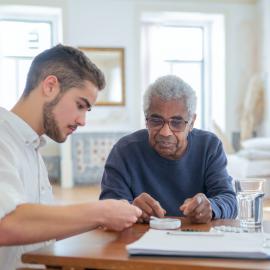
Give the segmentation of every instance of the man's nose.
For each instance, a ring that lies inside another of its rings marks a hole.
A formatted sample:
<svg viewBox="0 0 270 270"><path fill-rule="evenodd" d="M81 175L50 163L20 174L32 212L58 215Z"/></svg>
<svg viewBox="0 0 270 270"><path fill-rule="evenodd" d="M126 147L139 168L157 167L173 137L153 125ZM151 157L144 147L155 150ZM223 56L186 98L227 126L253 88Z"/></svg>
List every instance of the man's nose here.
<svg viewBox="0 0 270 270"><path fill-rule="evenodd" d="M81 126L85 126L86 122L86 113L84 112L80 114L77 118L76 123Z"/></svg>
<svg viewBox="0 0 270 270"><path fill-rule="evenodd" d="M167 122L166 121L161 129L160 128L159 134L165 137L170 136L168 135L172 135L172 132L169 126L169 123Z"/></svg>

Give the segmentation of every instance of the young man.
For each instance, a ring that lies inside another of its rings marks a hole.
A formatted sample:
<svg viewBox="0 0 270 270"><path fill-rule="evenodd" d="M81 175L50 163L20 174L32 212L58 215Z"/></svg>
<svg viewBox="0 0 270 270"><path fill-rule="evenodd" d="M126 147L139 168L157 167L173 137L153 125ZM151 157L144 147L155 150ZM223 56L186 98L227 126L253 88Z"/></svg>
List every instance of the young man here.
<svg viewBox="0 0 270 270"><path fill-rule="evenodd" d="M195 93L191 87L178 77L170 75L159 78L150 85L144 96L144 111L146 119L147 130L140 130L121 139L113 148L106 163L102 183L101 199L115 198L120 199L125 199L142 209L143 213L140 221L148 221L151 215L162 217L166 214L170 216L187 216L193 223L206 223L215 218L234 218L237 214L237 201L231 183L231 179L226 170L226 157L219 139L213 134L209 132L192 128L196 118L196 98Z"/></svg>
<svg viewBox="0 0 270 270"><path fill-rule="evenodd" d="M21 98L10 112L0 107L0 270L12 270L17 267L22 253L42 246L41 242L53 239L59 239L94 229L100 226L107 229L122 230L132 225L141 214L141 210L121 200L107 200L99 202L65 206L52 206L52 191L49 183L45 166L38 150L44 144L43 133L57 142L64 142L69 134L75 131L77 127L85 125L85 116L94 104L99 90L104 89L105 83L103 74L83 53L72 47L58 45L41 53L34 59L29 71L25 89ZM33 245L25 244L40 243Z"/></svg>

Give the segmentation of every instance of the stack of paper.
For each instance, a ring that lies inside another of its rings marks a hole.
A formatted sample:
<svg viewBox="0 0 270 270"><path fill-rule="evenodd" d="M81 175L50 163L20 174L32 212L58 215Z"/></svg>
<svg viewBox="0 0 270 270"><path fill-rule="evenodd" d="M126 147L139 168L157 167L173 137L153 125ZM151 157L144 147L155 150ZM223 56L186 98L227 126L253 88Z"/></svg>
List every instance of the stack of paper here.
<svg viewBox="0 0 270 270"><path fill-rule="evenodd" d="M163 255L182 256L205 257L238 258L266 259L270 259L270 234L260 233L233 233L199 232L164 231L151 229L143 235L139 240L127 246L128 253L131 255Z"/></svg>

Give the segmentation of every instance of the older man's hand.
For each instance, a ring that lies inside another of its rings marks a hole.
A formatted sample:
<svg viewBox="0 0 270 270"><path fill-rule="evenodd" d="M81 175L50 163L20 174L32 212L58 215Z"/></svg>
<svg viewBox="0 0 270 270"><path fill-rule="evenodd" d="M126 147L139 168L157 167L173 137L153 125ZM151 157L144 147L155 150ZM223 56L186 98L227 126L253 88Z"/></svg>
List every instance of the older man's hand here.
<svg viewBox="0 0 270 270"><path fill-rule="evenodd" d="M150 218L150 216L155 216L161 218L163 218L166 213L166 212L160 205L160 203L148 194L146 193L142 193L134 199L133 204L142 210L142 214L140 218L139 217L138 222L142 223L145 222L149 222Z"/></svg>
<svg viewBox="0 0 270 270"><path fill-rule="evenodd" d="M212 217L212 208L210 202L206 196L202 193L197 193L194 197L186 199L185 201L179 208L183 213L183 214L189 218L191 222L196 223L207 223L211 221Z"/></svg>

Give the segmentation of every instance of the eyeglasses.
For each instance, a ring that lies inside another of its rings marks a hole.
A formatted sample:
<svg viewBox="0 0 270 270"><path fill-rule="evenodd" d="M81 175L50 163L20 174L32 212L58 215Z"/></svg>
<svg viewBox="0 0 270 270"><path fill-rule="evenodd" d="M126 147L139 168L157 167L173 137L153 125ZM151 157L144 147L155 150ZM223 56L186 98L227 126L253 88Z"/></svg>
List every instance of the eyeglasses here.
<svg viewBox="0 0 270 270"><path fill-rule="evenodd" d="M148 127L152 129L161 129L164 127L165 123L168 123L170 130L176 132L183 132L185 129L188 122L189 121L187 121L183 119L176 119L174 118L167 120L161 117L157 117L151 116L146 118L147 124L148 122Z"/></svg>

